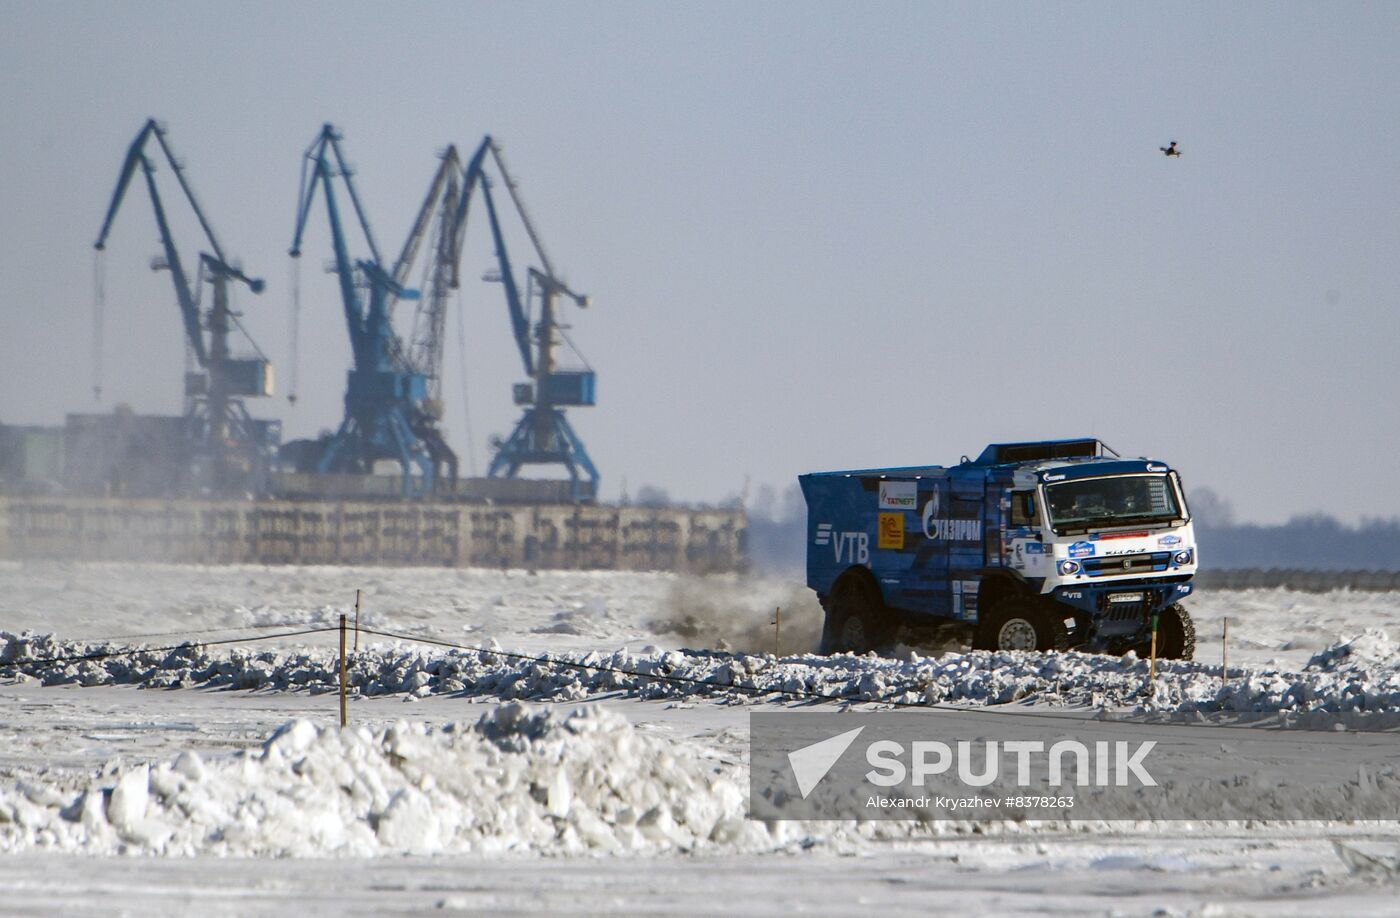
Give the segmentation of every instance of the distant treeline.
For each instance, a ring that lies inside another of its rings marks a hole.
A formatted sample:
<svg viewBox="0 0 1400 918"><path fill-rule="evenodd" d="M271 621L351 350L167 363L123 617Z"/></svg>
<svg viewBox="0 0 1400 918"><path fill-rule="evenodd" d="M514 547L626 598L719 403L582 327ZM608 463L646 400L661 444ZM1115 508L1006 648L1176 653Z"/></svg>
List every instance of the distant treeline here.
<svg viewBox="0 0 1400 918"><path fill-rule="evenodd" d="M1322 513L1295 517L1278 526L1235 522L1229 504L1207 489L1199 489L1189 497L1205 569L1259 569L1400 571L1400 519L1370 519L1350 526ZM770 487L762 487L748 506L749 557L754 569L765 573L790 574L801 572L805 563L805 505L796 484L780 492Z"/></svg>
<svg viewBox="0 0 1400 918"><path fill-rule="evenodd" d="M1201 489L1190 494L1190 503L1194 517L1204 565L1215 568L1286 568L1337 571L1341 570L1400 571L1400 519L1368 519L1353 527L1324 514L1297 516L1280 525L1269 526L1235 522L1229 504L1207 489Z"/></svg>

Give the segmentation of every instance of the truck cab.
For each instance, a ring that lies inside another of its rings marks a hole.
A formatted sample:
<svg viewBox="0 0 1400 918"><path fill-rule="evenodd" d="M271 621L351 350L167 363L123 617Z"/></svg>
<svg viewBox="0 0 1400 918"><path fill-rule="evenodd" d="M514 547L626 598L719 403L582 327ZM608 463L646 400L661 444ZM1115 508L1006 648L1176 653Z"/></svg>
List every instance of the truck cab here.
<svg viewBox="0 0 1400 918"><path fill-rule="evenodd" d="M1180 601L1190 594L1199 554L1179 474L1165 463L1151 458L1123 458L1093 438L989 445L976 459L963 458L958 464L814 473L798 477L807 503L807 581L824 607L823 652L874 650L929 629L952 630L979 649L1061 650L1073 647L1099 652L1148 651L1155 629L1159 656L1189 660L1194 648L1194 627Z"/></svg>

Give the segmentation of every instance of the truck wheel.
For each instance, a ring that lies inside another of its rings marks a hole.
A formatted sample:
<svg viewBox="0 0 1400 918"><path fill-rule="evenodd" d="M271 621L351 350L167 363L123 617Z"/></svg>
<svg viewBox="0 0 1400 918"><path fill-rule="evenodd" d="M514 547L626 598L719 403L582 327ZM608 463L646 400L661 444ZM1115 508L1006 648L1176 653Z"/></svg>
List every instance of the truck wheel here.
<svg viewBox="0 0 1400 918"><path fill-rule="evenodd" d="M1068 648L1068 632L1061 618L1022 599L1008 599L997 604L978 632L977 649L1000 650L1053 650L1062 651Z"/></svg>
<svg viewBox="0 0 1400 918"><path fill-rule="evenodd" d="M864 578L856 576L844 576L836 583L832 593L824 604L826 612L820 651L826 654L847 652L859 654L880 649L892 642L896 628L876 588Z"/></svg>
<svg viewBox="0 0 1400 918"><path fill-rule="evenodd" d="M1184 660L1188 661L1193 660L1196 638L1193 620L1187 611L1179 604L1174 604L1161 611L1159 616L1157 642L1158 656L1164 659Z"/></svg>

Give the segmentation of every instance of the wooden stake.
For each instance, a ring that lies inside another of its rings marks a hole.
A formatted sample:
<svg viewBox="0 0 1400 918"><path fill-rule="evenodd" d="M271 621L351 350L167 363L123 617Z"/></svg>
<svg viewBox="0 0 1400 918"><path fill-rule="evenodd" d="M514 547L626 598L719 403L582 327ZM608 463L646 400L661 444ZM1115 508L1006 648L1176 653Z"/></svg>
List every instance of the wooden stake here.
<svg viewBox="0 0 1400 918"><path fill-rule="evenodd" d="M1157 652L1158 616L1154 614L1151 620L1151 637L1150 660L1150 681L1155 681L1155 675Z"/></svg>
<svg viewBox="0 0 1400 918"><path fill-rule="evenodd" d="M359 628L361 601L361 589L356 589L354 629L354 651L358 653Z"/></svg>
<svg viewBox="0 0 1400 918"><path fill-rule="evenodd" d="M1228 617L1223 619L1222 638L1222 679L1228 679Z"/></svg>
<svg viewBox="0 0 1400 918"><path fill-rule="evenodd" d="M341 614L339 618L340 652L340 664L339 668L340 686L340 725L343 729L347 724L347 679L346 656L346 643L347 615Z"/></svg>
<svg viewBox="0 0 1400 918"><path fill-rule="evenodd" d="M781 606L775 607L775 618L774 622L775 630L775 656L781 656Z"/></svg>

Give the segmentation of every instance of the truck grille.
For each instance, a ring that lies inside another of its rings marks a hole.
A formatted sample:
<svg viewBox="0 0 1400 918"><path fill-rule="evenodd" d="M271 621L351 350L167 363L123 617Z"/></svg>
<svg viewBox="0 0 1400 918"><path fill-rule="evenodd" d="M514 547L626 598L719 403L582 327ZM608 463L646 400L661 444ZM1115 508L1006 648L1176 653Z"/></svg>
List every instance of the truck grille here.
<svg viewBox="0 0 1400 918"><path fill-rule="evenodd" d="M1108 621L1135 621L1142 620L1146 614L1146 603L1115 603L1104 611L1102 619Z"/></svg>
<svg viewBox="0 0 1400 918"><path fill-rule="evenodd" d="M1086 559L1081 562L1083 571L1091 577L1159 572L1166 570L1170 560L1171 552L1153 552L1136 554Z"/></svg>

